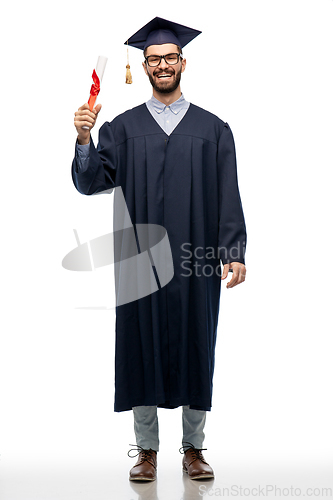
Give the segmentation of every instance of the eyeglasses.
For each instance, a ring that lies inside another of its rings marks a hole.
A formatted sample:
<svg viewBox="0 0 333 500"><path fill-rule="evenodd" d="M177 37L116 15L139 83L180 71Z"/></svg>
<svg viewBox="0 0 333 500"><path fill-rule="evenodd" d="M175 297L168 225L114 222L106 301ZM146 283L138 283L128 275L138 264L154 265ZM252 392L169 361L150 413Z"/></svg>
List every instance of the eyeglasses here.
<svg viewBox="0 0 333 500"><path fill-rule="evenodd" d="M146 63L147 61L148 66L153 67L157 67L161 62L162 58L165 60L166 64L170 65L174 65L178 63L179 61L179 57L182 55L178 53L169 53L171 54L157 56L159 55L152 55L145 57Z"/></svg>

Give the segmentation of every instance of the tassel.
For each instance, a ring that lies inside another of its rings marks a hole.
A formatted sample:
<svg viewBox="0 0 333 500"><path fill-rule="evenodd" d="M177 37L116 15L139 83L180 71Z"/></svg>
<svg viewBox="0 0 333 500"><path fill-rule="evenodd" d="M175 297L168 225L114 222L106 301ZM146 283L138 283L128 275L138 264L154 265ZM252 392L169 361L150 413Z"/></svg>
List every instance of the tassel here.
<svg viewBox="0 0 333 500"><path fill-rule="evenodd" d="M127 46L127 57L126 74L126 78L125 83L128 84L132 84L132 77L130 69L129 61L129 57L128 48ZM127 40L127 44L128 46L128 42Z"/></svg>
<svg viewBox="0 0 333 500"><path fill-rule="evenodd" d="M126 66L126 82L124 83L128 84L132 84L132 77L130 69L130 65L128 63Z"/></svg>

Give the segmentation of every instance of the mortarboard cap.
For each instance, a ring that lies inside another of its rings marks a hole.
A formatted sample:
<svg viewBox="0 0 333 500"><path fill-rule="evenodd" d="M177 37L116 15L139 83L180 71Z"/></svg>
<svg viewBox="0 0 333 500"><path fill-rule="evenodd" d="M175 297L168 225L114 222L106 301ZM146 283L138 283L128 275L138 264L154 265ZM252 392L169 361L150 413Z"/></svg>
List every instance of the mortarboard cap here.
<svg viewBox="0 0 333 500"><path fill-rule="evenodd" d="M157 45L169 43L173 43L180 46L182 48L202 32L167 20L157 17L156 17L139 30L124 43L143 50L150 45Z"/></svg>

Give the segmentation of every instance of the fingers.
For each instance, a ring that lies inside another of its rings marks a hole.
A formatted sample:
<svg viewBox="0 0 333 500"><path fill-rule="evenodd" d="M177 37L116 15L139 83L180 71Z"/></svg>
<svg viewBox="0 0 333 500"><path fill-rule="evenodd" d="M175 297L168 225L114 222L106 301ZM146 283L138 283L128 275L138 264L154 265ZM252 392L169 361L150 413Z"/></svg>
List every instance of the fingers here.
<svg viewBox="0 0 333 500"><path fill-rule="evenodd" d="M95 124L95 120L92 120L91 118L87 116L82 116L84 117L75 117L74 122L75 127L78 129L83 127L84 126L88 126L89 129L93 128L94 124Z"/></svg>
<svg viewBox="0 0 333 500"><path fill-rule="evenodd" d="M101 104L97 104L97 105L94 109L93 111L97 114L95 115L97 115L101 109L102 105Z"/></svg>
<svg viewBox="0 0 333 500"><path fill-rule="evenodd" d="M224 279L228 276L229 267L229 264L225 264L223 268L223 272L221 277L222 281Z"/></svg>
<svg viewBox="0 0 333 500"><path fill-rule="evenodd" d="M90 104L86 103L83 105L79 108L78 107L78 111L85 110L90 110L89 105Z"/></svg>
<svg viewBox="0 0 333 500"><path fill-rule="evenodd" d="M78 109L75 113L74 124L79 133L81 131L83 126L88 127L90 131L94 126L99 112L102 106L99 104L91 111L89 107L88 103L86 103Z"/></svg>
<svg viewBox="0 0 333 500"><path fill-rule="evenodd" d="M100 103L96 105L94 109L92 110L91 111L88 103L86 103L79 108L77 113L81 114L81 112L86 112L91 113L95 115L96 118L98 114L102 107L102 106Z"/></svg>
<svg viewBox="0 0 333 500"><path fill-rule="evenodd" d="M244 264L235 262L230 264L230 267L233 271L233 275L231 280L227 283L226 288L232 288L241 283L245 281L246 273L246 269Z"/></svg>
<svg viewBox="0 0 333 500"><path fill-rule="evenodd" d="M96 112L92 111L90 111L89 107L87 108L83 108L83 107L76 111L74 115L75 117L74 121L79 122L85 121L91 124L95 123L96 117Z"/></svg>

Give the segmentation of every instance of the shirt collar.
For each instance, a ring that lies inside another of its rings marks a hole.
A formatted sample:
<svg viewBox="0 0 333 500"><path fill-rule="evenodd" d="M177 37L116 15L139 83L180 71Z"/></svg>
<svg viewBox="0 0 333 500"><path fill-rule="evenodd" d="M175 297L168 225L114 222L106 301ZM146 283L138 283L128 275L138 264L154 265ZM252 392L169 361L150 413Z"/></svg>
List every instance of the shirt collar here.
<svg viewBox="0 0 333 500"><path fill-rule="evenodd" d="M183 94L181 94L181 97L170 105L168 106L171 110L174 114L178 114L183 108L186 104L186 101ZM165 104L161 102L153 96L152 96L150 100L151 104L152 104L155 111L159 114L164 111L167 106Z"/></svg>

